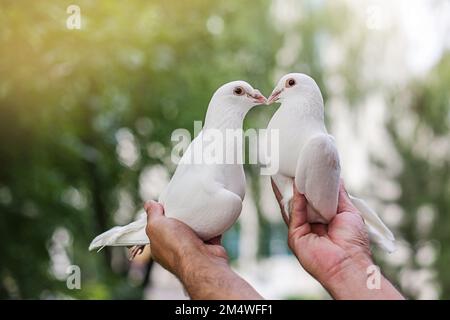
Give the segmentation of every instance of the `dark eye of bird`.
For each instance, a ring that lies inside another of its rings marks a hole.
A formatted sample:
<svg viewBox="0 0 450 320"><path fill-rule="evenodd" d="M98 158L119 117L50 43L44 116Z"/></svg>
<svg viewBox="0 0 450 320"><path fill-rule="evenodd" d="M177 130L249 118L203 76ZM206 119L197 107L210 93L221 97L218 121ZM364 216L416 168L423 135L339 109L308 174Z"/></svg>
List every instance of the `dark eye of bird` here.
<svg viewBox="0 0 450 320"><path fill-rule="evenodd" d="M234 94L238 95L242 95L244 91L243 90L242 88L238 87L234 89Z"/></svg>
<svg viewBox="0 0 450 320"><path fill-rule="evenodd" d="M289 81L288 79L288 85L291 87L295 85L296 83L294 79L290 79Z"/></svg>

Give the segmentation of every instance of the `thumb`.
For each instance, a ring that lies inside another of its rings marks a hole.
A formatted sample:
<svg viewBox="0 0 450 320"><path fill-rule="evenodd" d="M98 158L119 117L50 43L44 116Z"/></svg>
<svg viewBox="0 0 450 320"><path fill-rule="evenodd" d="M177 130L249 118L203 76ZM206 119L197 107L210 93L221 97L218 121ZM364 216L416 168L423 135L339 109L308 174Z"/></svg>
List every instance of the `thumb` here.
<svg viewBox="0 0 450 320"><path fill-rule="evenodd" d="M342 212L359 212L353 204L345 187L343 180L341 178L339 187L338 206L338 214Z"/></svg>
<svg viewBox="0 0 450 320"><path fill-rule="evenodd" d="M147 214L147 223L151 223L153 220L158 218L164 216L164 209L162 205L155 201L151 200L152 201L149 201L144 204L144 208Z"/></svg>
<svg viewBox="0 0 450 320"><path fill-rule="evenodd" d="M307 201L305 196L298 191L294 184L294 191L292 207L292 211L289 222L289 232L295 232L297 236L304 236L310 232L310 225L307 221Z"/></svg>

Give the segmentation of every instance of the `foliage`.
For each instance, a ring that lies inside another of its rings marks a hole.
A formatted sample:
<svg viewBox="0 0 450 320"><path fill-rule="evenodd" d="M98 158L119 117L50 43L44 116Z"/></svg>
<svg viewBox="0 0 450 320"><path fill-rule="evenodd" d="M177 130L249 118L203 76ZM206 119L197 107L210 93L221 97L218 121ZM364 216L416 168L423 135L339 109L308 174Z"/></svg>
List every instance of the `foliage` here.
<svg viewBox="0 0 450 320"><path fill-rule="evenodd" d="M175 168L170 161L172 130L184 127L193 132L193 120L202 120L212 92L222 83L242 78L268 94L278 73L285 71L298 70L311 74L318 81L327 99L328 90L324 77L326 71L321 59L321 45L329 36L343 41L349 32L350 10L342 3L304 4L302 21L287 28L275 27L268 9L274 3L267 0L249 1L225 0L157 1L77 1L82 13L82 30L66 29L67 7L73 1L49 1L29 2L2 0L0 16L0 227L0 298L139 298L146 283L130 282L124 250L116 249L97 254L86 251L93 236L118 223L130 221L141 206L140 177L151 166L159 164L171 171ZM413 245L426 238L439 242L441 249L436 265L443 298L450 298L450 277L446 269L450 262L449 244L450 202L449 157L432 162L429 156L415 154L414 139L403 140L396 122L406 111L420 120L413 134L420 136L426 130L430 131L430 141L448 137L450 59L448 54L424 81L414 81L404 90L411 100L392 99L393 112L389 128L405 166L398 179L403 191L398 203L409 213L400 233ZM344 95L353 106L370 90L359 83L360 47L365 40L363 32L348 48L345 61L338 70L345 81ZM295 62L281 67L277 61L284 31L300 35L302 44ZM432 204L437 219L432 233L423 236L415 232L415 212L426 204ZM62 258L82 267L83 290L71 291L66 288L63 270L57 270ZM268 239L280 233L282 225L272 226L260 213L260 255L271 255ZM252 109L245 127L264 127L275 108ZM120 157L120 139L133 141L135 158L126 159ZM127 217L116 217L123 197L130 200ZM237 226L225 241L232 250L240 230ZM255 167L247 166L247 172L252 178L257 175ZM252 190L259 197L257 180L252 179Z"/></svg>

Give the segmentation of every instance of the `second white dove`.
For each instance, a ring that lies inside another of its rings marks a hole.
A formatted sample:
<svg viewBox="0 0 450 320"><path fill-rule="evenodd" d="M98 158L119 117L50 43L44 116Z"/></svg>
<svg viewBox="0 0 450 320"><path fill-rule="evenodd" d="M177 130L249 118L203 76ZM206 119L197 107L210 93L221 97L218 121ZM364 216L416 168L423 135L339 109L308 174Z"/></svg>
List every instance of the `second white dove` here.
<svg viewBox="0 0 450 320"><path fill-rule="evenodd" d="M269 98L267 103L281 102L281 105L268 124L268 130L278 130L280 143L279 170L277 174L271 177L282 195L282 204L284 208L289 208L289 203L293 196L293 182L300 193L304 194L307 200L307 218L310 223L329 223L336 214L337 210L340 178L340 161L334 138L327 132L324 121L324 105L321 92L315 81L309 76L299 73L291 73L282 77ZM353 203L360 212L368 228L369 234L372 240L386 251L391 252L395 250L395 240L393 235L378 216L363 200L350 196Z"/></svg>

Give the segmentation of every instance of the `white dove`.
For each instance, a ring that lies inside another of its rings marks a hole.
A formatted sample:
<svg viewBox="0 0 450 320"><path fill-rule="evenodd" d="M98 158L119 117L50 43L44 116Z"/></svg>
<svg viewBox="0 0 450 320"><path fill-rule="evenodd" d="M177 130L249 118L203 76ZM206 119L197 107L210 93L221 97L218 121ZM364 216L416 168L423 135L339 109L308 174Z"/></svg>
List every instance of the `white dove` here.
<svg viewBox="0 0 450 320"><path fill-rule="evenodd" d="M182 157L170 182L160 196L159 201L163 206L167 217L175 218L187 224L204 240L209 240L222 234L233 225L240 213L245 192L245 176L242 164L236 161L232 163L222 161L218 158L211 158L212 151L237 152L242 148L242 141L235 143L235 139L228 141L224 135L227 130L242 130L244 117L253 106L266 103L266 98L257 90L244 81L233 81L222 86L214 93L209 104L203 129L191 143ZM125 226L115 227L96 237L90 245L89 250L111 246L135 246L132 251L132 257L140 253L145 245L150 242L145 232L147 219L144 215L136 221ZM218 139L213 138L218 132L222 137Z"/></svg>
<svg viewBox="0 0 450 320"><path fill-rule="evenodd" d="M290 202L293 196L293 181L298 191L306 196L307 202L307 220L312 223L330 223L337 211L340 176L340 164L338 152L333 137L327 133L324 121L324 105L321 92L315 81L309 76L299 73L290 73L281 78L268 100L267 104L280 101L281 105L268 124L268 130L279 130L280 149L279 162L279 171L272 177L282 196L282 204L284 208L290 208ZM393 235L378 216L363 200L350 196L353 203L360 212L367 226L371 240L390 253L395 250L395 240Z"/></svg>

